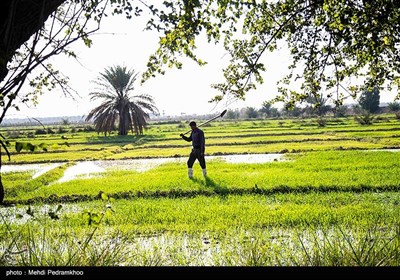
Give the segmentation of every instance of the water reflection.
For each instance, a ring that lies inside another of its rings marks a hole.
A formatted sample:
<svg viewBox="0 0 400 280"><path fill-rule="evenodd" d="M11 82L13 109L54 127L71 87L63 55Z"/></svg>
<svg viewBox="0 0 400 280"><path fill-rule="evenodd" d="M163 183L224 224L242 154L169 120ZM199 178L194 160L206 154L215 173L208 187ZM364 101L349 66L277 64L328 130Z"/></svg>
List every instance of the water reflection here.
<svg viewBox="0 0 400 280"><path fill-rule="evenodd" d="M155 158L151 159L133 159L111 160L83 161L78 161L75 165L70 167L64 172L64 176L58 182L64 182L78 178L88 178L100 173L112 170L134 170L138 172L144 172L165 163L174 162L186 162L188 158ZM218 160L230 163L263 163L275 161L280 161L284 160L284 154L242 154L239 155L206 156L206 161ZM3 165L1 169L3 173L17 171L32 171L34 179L48 171L61 165L61 163L52 163L50 164L34 164L12 165Z"/></svg>

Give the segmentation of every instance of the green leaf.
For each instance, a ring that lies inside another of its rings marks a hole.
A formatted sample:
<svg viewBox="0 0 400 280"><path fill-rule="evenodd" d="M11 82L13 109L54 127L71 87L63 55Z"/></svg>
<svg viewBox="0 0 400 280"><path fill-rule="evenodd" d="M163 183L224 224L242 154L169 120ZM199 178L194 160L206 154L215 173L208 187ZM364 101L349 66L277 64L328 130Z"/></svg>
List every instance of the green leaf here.
<svg viewBox="0 0 400 280"><path fill-rule="evenodd" d="M41 143L38 145L43 151L47 152L48 151L47 146L45 143Z"/></svg>
<svg viewBox="0 0 400 280"><path fill-rule="evenodd" d="M55 220L59 219L59 216L54 212L53 211L49 211L48 214L50 217L50 218Z"/></svg>
<svg viewBox="0 0 400 280"><path fill-rule="evenodd" d="M92 40L88 38L83 38L84 44L88 47L90 48L92 44Z"/></svg>
<svg viewBox="0 0 400 280"><path fill-rule="evenodd" d="M60 211L62 207L62 206L60 203L55 211L56 212Z"/></svg>
<svg viewBox="0 0 400 280"><path fill-rule="evenodd" d="M31 207L32 206L29 206L26 212L27 214L33 217L34 217L34 212Z"/></svg>
<svg viewBox="0 0 400 280"><path fill-rule="evenodd" d="M108 200L109 198L105 193L101 193L101 199L104 200Z"/></svg>
<svg viewBox="0 0 400 280"><path fill-rule="evenodd" d="M22 149L24 145L22 144L24 143L18 142L15 143L15 148L17 152L20 152Z"/></svg>
<svg viewBox="0 0 400 280"><path fill-rule="evenodd" d="M30 151L33 152L35 151L35 146L33 144L29 143L27 143L25 148Z"/></svg>

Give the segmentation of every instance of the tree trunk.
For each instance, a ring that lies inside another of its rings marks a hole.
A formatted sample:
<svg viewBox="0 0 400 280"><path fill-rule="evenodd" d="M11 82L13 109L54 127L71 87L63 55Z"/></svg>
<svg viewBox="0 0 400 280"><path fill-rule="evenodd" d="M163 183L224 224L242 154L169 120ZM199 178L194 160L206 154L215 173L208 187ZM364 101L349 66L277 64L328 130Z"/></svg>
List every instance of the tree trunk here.
<svg viewBox="0 0 400 280"><path fill-rule="evenodd" d="M12 59L17 49L25 42L36 32L41 28L47 19L65 0L2 0L0 3L0 83L4 80L8 73L7 65ZM4 199L4 189L1 178L1 146L0 149L0 204L2 204Z"/></svg>
<svg viewBox="0 0 400 280"><path fill-rule="evenodd" d="M1 145L0 148L0 204L2 204L4 199L4 188L2 183L1 172L1 167L2 163L1 158Z"/></svg>
<svg viewBox="0 0 400 280"><path fill-rule="evenodd" d="M14 55L16 50L43 26L49 15L55 11L65 0L14 0L2 0L0 4L0 83L5 78L8 72L7 65Z"/></svg>
<svg viewBox="0 0 400 280"><path fill-rule="evenodd" d="M125 112L125 107L123 106L122 105L119 111L119 135L120 135L124 136L127 135L126 123L127 122Z"/></svg>
<svg viewBox="0 0 400 280"><path fill-rule="evenodd" d="M4 188L2 183L1 174L0 175L0 204L2 204L4 199Z"/></svg>

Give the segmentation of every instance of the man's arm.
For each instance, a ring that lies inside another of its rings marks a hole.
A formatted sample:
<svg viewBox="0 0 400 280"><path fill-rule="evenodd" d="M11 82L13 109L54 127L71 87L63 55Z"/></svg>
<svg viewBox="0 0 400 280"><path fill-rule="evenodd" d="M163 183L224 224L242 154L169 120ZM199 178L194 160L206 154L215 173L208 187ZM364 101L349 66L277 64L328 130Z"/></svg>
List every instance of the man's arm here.
<svg viewBox="0 0 400 280"><path fill-rule="evenodd" d="M191 142L192 140L192 135L191 135L188 137L181 133L180 135L182 139L187 140L185 141Z"/></svg>

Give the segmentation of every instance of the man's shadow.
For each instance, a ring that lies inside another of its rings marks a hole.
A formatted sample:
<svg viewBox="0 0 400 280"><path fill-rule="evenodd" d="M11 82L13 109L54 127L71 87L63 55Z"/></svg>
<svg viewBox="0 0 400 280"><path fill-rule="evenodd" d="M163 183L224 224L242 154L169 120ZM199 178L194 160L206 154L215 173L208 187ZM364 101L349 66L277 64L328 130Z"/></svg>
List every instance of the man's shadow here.
<svg viewBox="0 0 400 280"><path fill-rule="evenodd" d="M229 189L226 187L218 184L207 175L208 176L204 176L204 180L199 179L194 177L195 178L191 178L191 180L207 188L209 188L213 189L216 194L225 195L229 194Z"/></svg>

